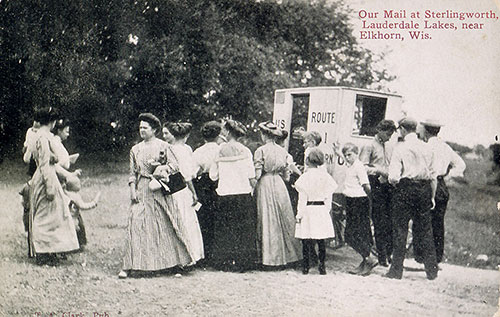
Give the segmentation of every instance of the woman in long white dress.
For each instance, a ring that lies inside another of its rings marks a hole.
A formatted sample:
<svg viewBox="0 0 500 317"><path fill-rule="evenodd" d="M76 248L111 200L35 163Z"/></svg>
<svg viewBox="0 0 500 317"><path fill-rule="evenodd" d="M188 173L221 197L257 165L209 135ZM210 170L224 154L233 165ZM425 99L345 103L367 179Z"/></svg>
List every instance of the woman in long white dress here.
<svg viewBox="0 0 500 317"><path fill-rule="evenodd" d="M56 254L78 250L79 246L74 224L70 213L68 201L56 173L56 166L57 156L52 152L53 136L50 130L55 126L56 114L52 108L45 108L37 111L37 117L41 125L36 136L36 147L33 153L33 157L36 162L37 168L31 181L30 192L29 233L28 233L30 257L36 257L37 264L55 264L59 261Z"/></svg>
<svg viewBox="0 0 500 317"><path fill-rule="evenodd" d="M261 132L261 137L265 144L258 148L255 152L254 157L254 161L256 173L257 185L255 190L258 214L257 231L261 256L262 264L270 266L279 266L284 265L302 260L301 244L299 240L294 237L295 223L294 214L287 189L282 177L288 167L288 160L289 156L286 150L277 144L274 140L281 135L281 131L271 122L259 124Z"/></svg>
<svg viewBox="0 0 500 317"><path fill-rule="evenodd" d="M75 172L70 172L70 168L73 163L72 158L76 158L78 156L70 156L63 142L66 141L70 134L70 127L68 119L58 119L53 130L52 131L54 135L52 148L58 160L56 167L56 170L63 186L64 191L70 201L70 210L72 214L81 251L87 242L86 231L83 219L80 212L80 208L75 206L79 204L73 203L71 197L76 196L80 200L82 199L78 194L73 191L69 191L68 188L71 189L68 183L79 183L80 170L76 170ZM97 205L97 200L94 200L90 205Z"/></svg>
<svg viewBox="0 0 500 317"><path fill-rule="evenodd" d="M193 261L197 261L204 258L204 254L203 241L198 219L195 208L198 203L198 198L192 181L196 176L197 169L194 161L192 148L186 143L192 128L191 123L169 123L167 126L169 132L173 135L174 139L171 146L171 152L166 152L167 158L170 154L172 159L178 163L180 173L182 174L187 186L183 189L173 194L172 195L176 201L181 213L187 228L190 244L192 249Z"/></svg>

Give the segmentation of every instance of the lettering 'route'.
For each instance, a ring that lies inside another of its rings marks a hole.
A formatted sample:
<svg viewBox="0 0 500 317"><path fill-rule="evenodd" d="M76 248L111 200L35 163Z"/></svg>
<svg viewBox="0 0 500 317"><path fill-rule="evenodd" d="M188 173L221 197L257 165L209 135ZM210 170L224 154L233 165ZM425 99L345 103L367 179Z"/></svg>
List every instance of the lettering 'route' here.
<svg viewBox="0 0 500 317"><path fill-rule="evenodd" d="M334 124L335 122L335 112L311 112L311 123L329 123Z"/></svg>

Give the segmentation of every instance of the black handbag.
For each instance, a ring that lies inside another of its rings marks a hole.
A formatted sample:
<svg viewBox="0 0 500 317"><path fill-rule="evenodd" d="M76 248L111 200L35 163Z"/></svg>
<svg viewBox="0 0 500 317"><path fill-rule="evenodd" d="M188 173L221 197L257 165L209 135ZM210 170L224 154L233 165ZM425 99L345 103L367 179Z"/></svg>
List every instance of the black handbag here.
<svg viewBox="0 0 500 317"><path fill-rule="evenodd" d="M162 193L166 195L170 195L179 191L185 188L186 188L186 183L184 178L178 169L177 171L173 173L168 176L168 180L163 178L158 180L161 186ZM178 166L178 161L174 153L170 148L169 151L172 155Z"/></svg>

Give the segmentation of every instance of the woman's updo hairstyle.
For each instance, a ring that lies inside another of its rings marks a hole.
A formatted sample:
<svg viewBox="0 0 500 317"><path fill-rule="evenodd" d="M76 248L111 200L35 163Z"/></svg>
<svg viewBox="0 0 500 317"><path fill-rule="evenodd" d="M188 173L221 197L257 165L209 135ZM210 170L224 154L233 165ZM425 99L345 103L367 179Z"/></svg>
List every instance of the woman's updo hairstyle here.
<svg viewBox="0 0 500 317"><path fill-rule="evenodd" d="M141 113L138 118L140 120L138 121L143 121L149 123L149 124L153 130L158 131L160 130L161 124L160 120L154 115L150 113Z"/></svg>
<svg viewBox="0 0 500 317"><path fill-rule="evenodd" d="M35 121L39 122L42 125L46 125L55 120L59 117L58 112L55 108L51 107L43 107L35 110L34 118L34 122Z"/></svg>
<svg viewBox="0 0 500 317"><path fill-rule="evenodd" d="M172 135L177 139L182 138L186 136L191 132L192 128L192 124L190 123L178 122L180 123L174 123L170 122L172 123L167 124L167 128Z"/></svg>
<svg viewBox="0 0 500 317"><path fill-rule="evenodd" d="M208 141L212 141L216 140L219 135L221 131L221 125L219 122L215 121L209 121L202 126L201 132L204 139Z"/></svg>
<svg viewBox="0 0 500 317"><path fill-rule="evenodd" d="M276 142L280 144L284 143L284 142L287 138L289 134L287 130L285 130L281 129L281 134L278 138L277 136Z"/></svg>
<svg viewBox="0 0 500 317"><path fill-rule="evenodd" d="M69 126L70 122L68 119L64 118L60 118L56 120L56 123L52 131L53 134L57 134L58 132L58 131L62 130L67 127Z"/></svg>
<svg viewBox="0 0 500 317"><path fill-rule="evenodd" d="M232 135L237 138L245 136L247 132L246 128L242 123L235 120L227 120L224 126L227 131Z"/></svg>

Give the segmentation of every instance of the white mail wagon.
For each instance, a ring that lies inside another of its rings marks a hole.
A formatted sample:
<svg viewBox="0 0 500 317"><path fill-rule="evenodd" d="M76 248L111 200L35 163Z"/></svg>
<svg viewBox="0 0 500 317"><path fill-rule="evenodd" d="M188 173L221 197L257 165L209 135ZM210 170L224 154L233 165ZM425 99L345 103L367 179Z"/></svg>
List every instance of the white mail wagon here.
<svg viewBox="0 0 500 317"><path fill-rule="evenodd" d="M396 122L403 117L402 108L402 97L396 94L386 93L371 90L343 87L308 87L306 88L299 88L279 89L275 91L274 103L273 120L277 126L288 131L290 135L285 144L297 163L303 164L303 149L301 140L292 137L294 131L301 129L308 131L318 131L322 136L322 143L321 147L324 152L328 170L338 182L342 182L344 162L341 157L337 157L334 153L332 144L337 143L341 145L347 142L351 142L361 147L372 139L376 133L375 127L382 119L390 119Z"/></svg>

